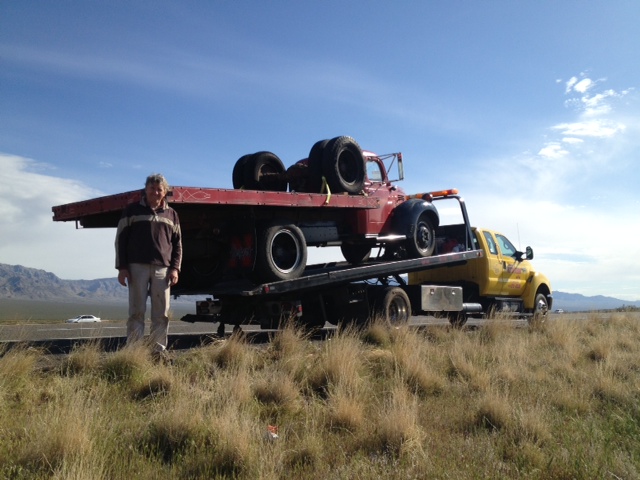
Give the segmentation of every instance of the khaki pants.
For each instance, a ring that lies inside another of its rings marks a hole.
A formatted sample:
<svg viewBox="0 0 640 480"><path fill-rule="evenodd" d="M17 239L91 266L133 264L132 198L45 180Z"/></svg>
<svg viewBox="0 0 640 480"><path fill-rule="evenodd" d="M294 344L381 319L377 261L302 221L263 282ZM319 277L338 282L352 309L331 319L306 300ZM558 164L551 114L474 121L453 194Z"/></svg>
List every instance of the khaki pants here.
<svg viewBox="0 0 640 480"><path fill-rule="evenodd" d="M151 320L149 341L155 350L164 350L168 342L168 314L170 303L170 287L168 282L167 273L168 268L147 264L129 264L129 271L130 275L129 282L129 316L127 324L127 344L144 339L144 326L147 296L151 297Z"/></svg>

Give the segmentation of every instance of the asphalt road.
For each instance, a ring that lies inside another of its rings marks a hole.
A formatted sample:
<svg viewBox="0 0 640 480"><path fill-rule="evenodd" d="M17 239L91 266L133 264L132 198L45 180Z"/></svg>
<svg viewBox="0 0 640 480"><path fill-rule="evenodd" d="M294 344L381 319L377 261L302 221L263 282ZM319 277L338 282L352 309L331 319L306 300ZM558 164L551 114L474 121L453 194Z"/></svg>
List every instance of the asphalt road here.
<svg viewBox="0 0 640 480"><path fill-rule="evenodd" d="M52 323L9 325L0 325L0 341L25 341L29 342L62 339L88 339L126 337L126 325L125 320L120 321L104 321L97 323ZM191 324L179 321L172 321L169 328L170 334L187 334L196 335L215 334L218 324L200 323ZM146 321L146 334L148 334L150 322Z"/></svg>
<svg viewBox="0 0 640 480"><path fill-rule="evenodd" d="M7 325L0 325L0 342L37 342L59 340L80 340L114 338L126 338L126 325L124 320L116 321L107 320L97 323L54 323ZM204 336L217 334L218 323L192 323L177 321L170 321L169 331L170 335L178 337L191 335ZM410 324L415 326L436 325L444 325L448 324L447 320L426 316L412 317ZM243 325L242 330L248 332L260 331L260 327L256 325ZM483 320L469 320L468 325L477 324ZM226 332L231 334L232 326L226 325ZM149 326L149 321L146 321L146 334L148 334ZM326 328L334 328L327 324Z"/></svg>
<svg viewBox="0 0 640 480"><path fill-rule="evenodd" d="M27 345L32 347L41 348L49 353L58 354L67 354L75 347L86 342L96 342L100 344L102 349L106 351L113 351L122 347L126 340L126 321L104 321L97 323L70 324L62 323L25 324L17 325L0 325L0 356L2 352L1 343L10 349L18 345ZM209 342L216 337L218 324L198 323L194 324L178 321L172 321L169 328L169 349L181 349L192 348ZM263 338L256 339L257 342L268 342L268 337L263 334ZM145 334L149 334L149 323L147 320ZM255 331L256 327L251 326L248 330ZM228 327L226 333L230 334L232 329Z"/></svg>

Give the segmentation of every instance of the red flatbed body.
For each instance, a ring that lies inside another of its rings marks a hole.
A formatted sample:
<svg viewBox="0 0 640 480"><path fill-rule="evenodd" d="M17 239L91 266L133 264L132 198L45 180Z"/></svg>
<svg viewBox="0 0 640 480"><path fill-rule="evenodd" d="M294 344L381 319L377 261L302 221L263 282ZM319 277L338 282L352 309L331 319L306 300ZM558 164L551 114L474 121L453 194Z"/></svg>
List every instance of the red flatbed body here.
<svg viewBox="0 0 640 480"><path fill-rule="evenodd" d="M173 187L171 193L167 198L170 205L180 213L182 207L199 205L206 206L215 205L231 207L236 206L298 208L320 208L375 209L381 206L381 198L374 196L358 196L342 194L337 195L309 193L261 191L195 187ZM142 191L136 190L52 207L54 221L78 221L80 226L88 228L116 227L122 210L129 204L140 200Z"/></svg>

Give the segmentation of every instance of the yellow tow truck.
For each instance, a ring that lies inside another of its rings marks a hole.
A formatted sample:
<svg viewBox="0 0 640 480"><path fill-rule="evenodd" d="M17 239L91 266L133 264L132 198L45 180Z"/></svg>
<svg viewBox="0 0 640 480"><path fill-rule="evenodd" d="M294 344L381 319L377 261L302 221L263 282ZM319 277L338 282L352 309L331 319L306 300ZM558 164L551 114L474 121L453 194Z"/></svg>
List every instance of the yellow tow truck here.
<svg viewBox="0 0 640 480"><path fill-rule="evenodd" d="M467 314L474 312L485 316L500 312L535 319L542 319L551 308L553 299L550 281L545 275L537 271L531 262L534 256L532 248L527 246L524 252L518 250L505 235L495 231L473 227L468 228L469 223L465 205L457 190L452 189L430 194L433 201L452 200L458 203L464 219L463 223L458 224L440 225L436 233L436 255L468 250L481 250L483 255L463 263L442 265L437 267L408 273L408 285L456 286L462 288L463 300ZM451 316L453 323L466 323L466 316ZM445 209L438 205L441 214Z"/></svg>

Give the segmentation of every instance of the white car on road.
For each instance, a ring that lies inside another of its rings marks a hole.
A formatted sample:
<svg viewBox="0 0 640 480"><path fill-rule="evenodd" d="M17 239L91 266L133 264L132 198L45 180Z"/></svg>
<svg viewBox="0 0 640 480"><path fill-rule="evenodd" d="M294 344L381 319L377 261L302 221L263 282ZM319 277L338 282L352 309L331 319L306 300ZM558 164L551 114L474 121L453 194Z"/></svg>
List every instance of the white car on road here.
<svg viewBox="0 0 640 480"><path fill-rule="evenodd" d="M100 322L101 320L100 318L93 315L80 315L76 317L66 320L66 323L87 323Z"/></svg>

